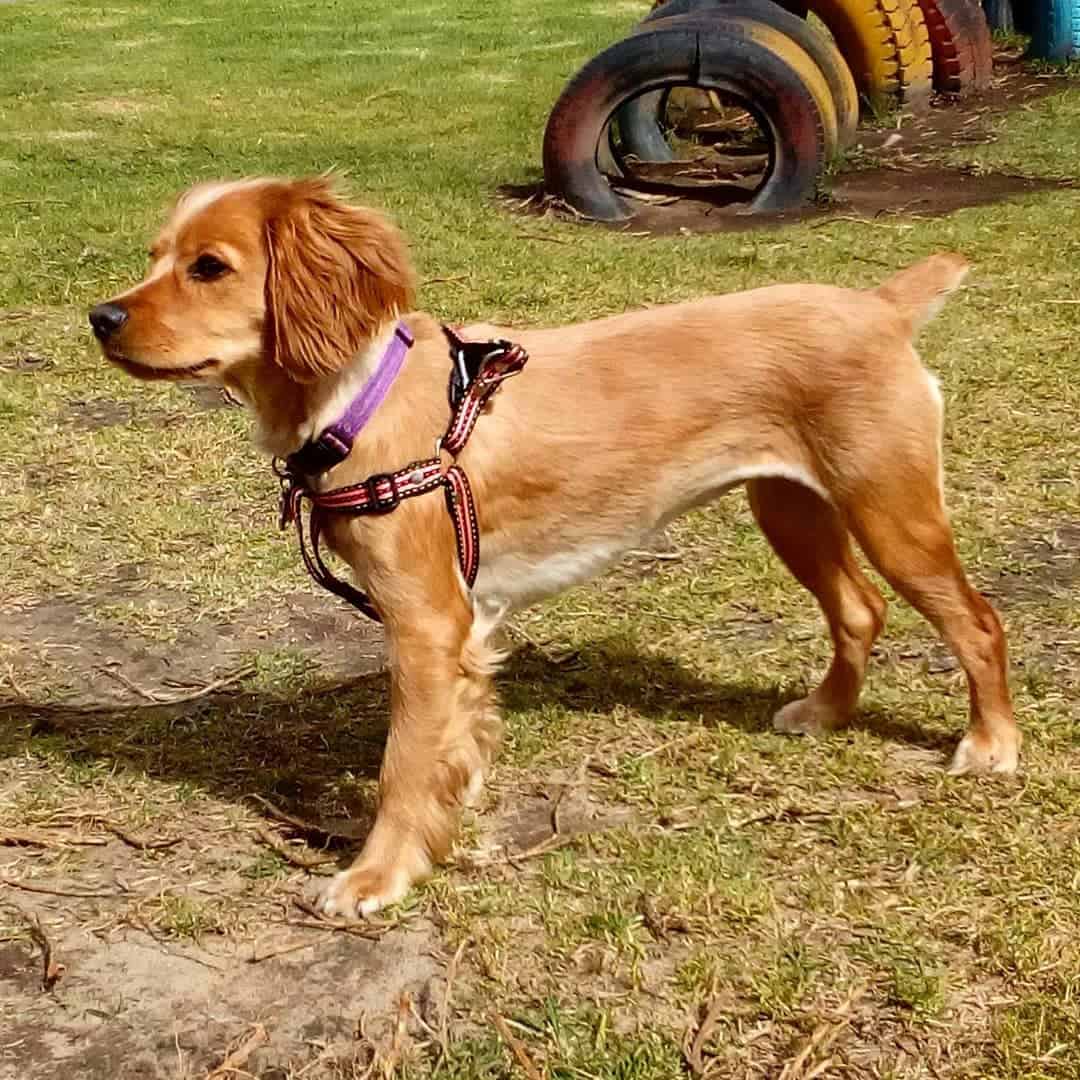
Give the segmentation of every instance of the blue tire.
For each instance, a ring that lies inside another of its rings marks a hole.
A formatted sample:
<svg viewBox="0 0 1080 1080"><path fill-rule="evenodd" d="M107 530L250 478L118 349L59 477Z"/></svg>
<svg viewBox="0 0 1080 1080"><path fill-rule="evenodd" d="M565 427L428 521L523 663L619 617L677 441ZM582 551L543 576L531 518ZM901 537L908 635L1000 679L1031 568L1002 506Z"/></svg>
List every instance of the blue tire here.
<svg viewBox="0 0 1080 1080"><path fill-rule="evenodd" d="M1037 0L1034 7L1030 55L1037 58L1052 60L1065 60L1080 57L1080 0Z"/></svg>

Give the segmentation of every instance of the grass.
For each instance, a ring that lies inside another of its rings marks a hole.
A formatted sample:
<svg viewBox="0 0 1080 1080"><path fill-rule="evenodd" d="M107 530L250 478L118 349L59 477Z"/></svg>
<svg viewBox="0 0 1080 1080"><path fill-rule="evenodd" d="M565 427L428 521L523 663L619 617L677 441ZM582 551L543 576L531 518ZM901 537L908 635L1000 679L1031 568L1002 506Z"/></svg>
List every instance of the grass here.
<svg viewBox="0 0 1080 1080"><path fill-rule="evenodd" d="M964 683L918 618L894 603L857 727L822 744L782 739L768 731L769 713L820 673L828 659L816 610L776 565L738 496L673 528L676 561L638 560L517 620L527 640L504 678L509 738L483 812L469 823L461 856L412 901L407 913L433 919L447 957L463 945L446 1053L418 1050L399 1064L405 1076L504 1077L514 1067L489 1013L504 1015L536 1067L552 1078L670 1079L713 1000L722 1007L700 1050L716 1076L776 1076L811 1043L801 1074L873 1077L1080 1078L1078 846L1080 609L1075 602L1080 529L1076 275L1080 251L1080 199L1064 190L931 220L905 217L748 233L642 239L550 219L518 219L494 200L498 185L536 182L545 114L568 75L644 11L643 2L560 4L431 0L421 9L389 4L60 3L0 5L5 62L0 72L0 456L3 461L0 604L13 621L0 646L11 695L0 725L5 828L92 810L153 832L185 821L202 841L138 912L167 939L242 938L296 876L274 853L229 838L249 820L240 798L259 790L314 817L368 812L386 690L374 674L331 694L311 654L273 636L305 582L291 541L273 528L274 479L247 442L247 421L235 410L209 409L182 390L133 385L100 362L82 313L140 273L147 238L173 193L202 177L347 169L360 196L391 211L412 239L427 308L445 318L551 324L709 292L805 278L865 285L930 251L954 247L974 259L972 284L925 333L921 347L946 389L948 490L964 560L1005 613L1012 645L1018 713L1027 733L1024 773L1017 781L946 780L939 766L966 717ZM165 709L84 713L91 649L136 666L146 654L218 670L255 660L238 693ZM1080 176L1080 90L1071 89L997 121L994 141L952 152L977 169ZM543 822L562 791L596 832L517 867L473 859L510 809L537 804ZM82 883L89 856L76 847L32 864ZM225 875L231 899L183 891L185 875L204 882ZM240 627L248 634L240 658L226 652ZM141 853L152 870L180 855Z"/></svg>

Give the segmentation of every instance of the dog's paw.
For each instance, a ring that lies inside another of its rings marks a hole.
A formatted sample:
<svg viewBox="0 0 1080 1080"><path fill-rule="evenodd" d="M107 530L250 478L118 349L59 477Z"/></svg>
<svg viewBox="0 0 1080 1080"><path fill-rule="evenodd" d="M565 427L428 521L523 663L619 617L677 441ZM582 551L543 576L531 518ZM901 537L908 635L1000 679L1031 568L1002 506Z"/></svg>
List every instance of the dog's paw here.
<svg viewBox="0 0 1080 1080"><path fill-rule="evenodd" d="M967 734L958 745L947 771L949 775L962 775L972 773L985 773L1008 774L1014 773L1018 767L1021 738L1018 730L1012 729L993 737L978 736L972 733Z"/></svg>
<svg viewBox="0 0 1080 1080"><path fill-rule="evenodd" d="M427 877L431 871L431 862L419 847L406 843L395 845L397 851L396 858L380 859L367 852L362 853L353 866L333 877L319 899L318 908L324 915L352 920L364 918L404 898L413 885Z"/></svg>
<svg viewBox="0 0 1080 1080"><path fill-rule="evenodd" d="M807 697L787 704L777 711L773 718L773 729L787 734L816 736L825 734L843 726L848 718L832 707Z"/></svg>

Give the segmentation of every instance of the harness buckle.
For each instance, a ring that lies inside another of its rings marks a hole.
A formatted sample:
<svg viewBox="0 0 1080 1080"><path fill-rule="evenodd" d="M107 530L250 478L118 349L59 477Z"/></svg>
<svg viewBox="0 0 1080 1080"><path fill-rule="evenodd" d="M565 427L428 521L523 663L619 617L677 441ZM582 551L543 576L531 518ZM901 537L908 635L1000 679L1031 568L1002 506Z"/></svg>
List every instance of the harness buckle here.
<svg viewBox="0 0 1080 1080"><path fill-rule="evenodd" d="M400 495L395 477L388 473L379 473L370 475L364 482L364 489L368 495L369 501L365 511L375 513L387 513L397 508L400 503ZM381 483L389 488L389 494L384 496L379 490Z"/></svg>

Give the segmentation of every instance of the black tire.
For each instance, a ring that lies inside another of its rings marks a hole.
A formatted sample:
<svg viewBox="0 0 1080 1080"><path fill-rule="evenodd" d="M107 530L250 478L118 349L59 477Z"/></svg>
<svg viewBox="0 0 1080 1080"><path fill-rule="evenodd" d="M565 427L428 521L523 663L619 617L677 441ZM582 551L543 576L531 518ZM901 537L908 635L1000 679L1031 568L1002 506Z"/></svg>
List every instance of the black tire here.
<svg viewBox="0 0 1080 1080"><path fill-rule="evenodd" d="M754 41L695 26L668 26L631 35L600 53L573 77L553 107L544 133L543 162L547 188L583 214L597 220L616 221L633 217L634 209L613 190L597 164L597 146L613 113L630 98L669 86L687 84L732 95L753 115L771 144L766 176L749 201L750 212L783 211L803 205L812 197L824 160L824 139L820 114L806 86L786 64Z"/></svg>
<svg viewBox="0 0 1080 1080"><path fill-rule="evenodd" d="M982 7L991 29L1010 33L1017 29L1015 25L1012 0L982 0Z"/></svg>
<svg viewBox="0 0 1080 1080"><path fill-rule="evenodd" d="M722 32L730 36L748 39L766 49L793 71L811 93L822 121L827 161L837 157L839 146L839 130L836 106L830 87L821 69L809 54L789 36L767 24L745 15L729 15L719 12L700 12L674 16L642 25L635 34L670 25L696 27L707 32ZM661 91L643 96L652 117L648 123L664 137L660 118L666 114L671 91ZM639 115L635 107L640 98L624 106L630 116ZM671 161L675 155L669 146L668 154L659 161ZM628 145L625 152L630 153L632 147ZM642 161L640 153L634 154Z"/></svg>
<svg viewBox="0 0 1080 1080"><path fill-rule="evenodd" d="M854 142L859 116L859 100L853 77L835 42L788 9L772 0L667 0L664 4L656 8L638 25L643 28L659 19L693 15L750 18L785 34L804 50L821 70L832 95L837 117L837 146L843 150ZM673 159L673 153L659 124L663 102L657 96L636 98L618 111L617 120L623 152L647 161L664 161ZM795 3L795 7L805 11L805 4Z"/></svg>

